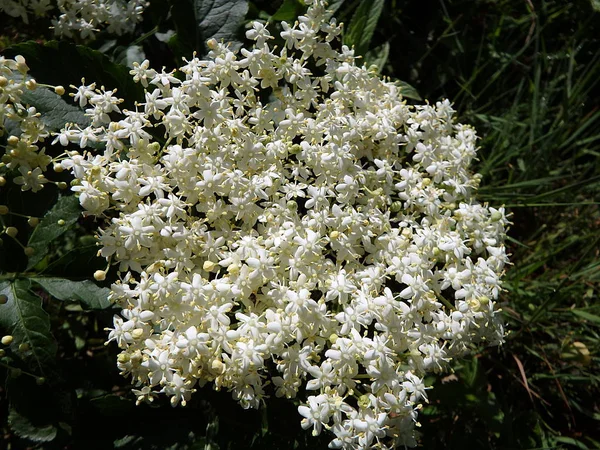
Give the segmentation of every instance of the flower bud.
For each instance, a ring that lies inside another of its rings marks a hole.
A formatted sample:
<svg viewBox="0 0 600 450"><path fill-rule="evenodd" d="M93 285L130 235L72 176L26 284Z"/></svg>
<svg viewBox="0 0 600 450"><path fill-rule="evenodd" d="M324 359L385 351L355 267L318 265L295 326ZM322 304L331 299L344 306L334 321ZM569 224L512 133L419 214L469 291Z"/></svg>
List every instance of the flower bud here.
<svg viewBox="0 0 600 450"><path fill-rule="evenodd" d="M24 254L28 257L30 257L34 255L35 253L35 249L32 247L25 247L24 250Z"/></svg>
<svg viewBox="0 0 600 450"><path fill-rule="evenodd" d="M28 222L28 225L33 228L34 227L36 227L39 223L39 219L36 217L30 217L27 222Z"/></svg>
<svg viewBox="0 0 600 450"><path fill-rule="evenodd" d="M7 346L11 344L12 343L14 339L12 335L6 335L2 337L1 342L2 344Z"/></svg>
<svg viewBox="0 0 600 450"><path fill-rule="evenodd" d="M137 328L133 330L131 334L134 339L138 339L142 337L144 333L144 330L141 328Z"/></svg>
<svg viewBox="0 0 600 450"><path fill-rule="evenodd" d="M55 93L61 96L65 94L65 88L63 86L59 85L54 88Z"/></svg>
<svg viewBox="0 0 600 450"><path fill-rule="evenodd" d="M5 215L9 213L9 208L5 205L0 205L0 215Z"/></svg>
<svg viewBox="0 0 600 450"><path fill-rule="evenodd" d="M93 276L96 281L104 281L106 278L106 271L102 270L99 270L95 271Z"/></svg>
<svg viewBox="0 0 600 450"><path fill-rule="evenodd" d="M15 239L18 233L18 229L14 227L8 227L5 229L5 233L9 236Z"/></svg>

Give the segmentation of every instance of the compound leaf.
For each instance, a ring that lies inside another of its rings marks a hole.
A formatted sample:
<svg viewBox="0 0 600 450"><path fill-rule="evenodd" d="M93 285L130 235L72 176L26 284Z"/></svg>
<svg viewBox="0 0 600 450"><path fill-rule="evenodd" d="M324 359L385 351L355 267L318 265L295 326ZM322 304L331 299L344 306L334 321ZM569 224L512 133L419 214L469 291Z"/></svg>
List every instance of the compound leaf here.
<svg viewBox="0 0 600 450"><path fill-rule="evenodd" d="M80 281L74 281L62 278L54 277L34 277L30 279L38 284L52 296L59 300L66 301L70 301L75 300L80 302L85 309L100 310L109 308L112 305L108 299L110 289L98 286L93 282L88 280Z"/></svg>
<svg viewBox="0 0 600 450"><path fill-rule="evenodd" d="M43 218L34 230L29 239L28 246L34 249L34 254L29 258L27 270L29 270L42 260L49 250L50 243L67 231L69 227L77 221L81 213L78 199L74 196L62 196Z"/></svg>
<svg viewBox="0 0 600 450"><path fill-rule="evenodd" d="M0 327L13 337L11 348L16 351L22 343L30 347L25 351L17 352L27 364L37 373L44 375L54 363L57 350L57 345L50 331L50 320L48 315L42 307L41 299L30 291L30 281L25 278L0 282L0 295L7 296L7 303L1 306Z"/></svg>

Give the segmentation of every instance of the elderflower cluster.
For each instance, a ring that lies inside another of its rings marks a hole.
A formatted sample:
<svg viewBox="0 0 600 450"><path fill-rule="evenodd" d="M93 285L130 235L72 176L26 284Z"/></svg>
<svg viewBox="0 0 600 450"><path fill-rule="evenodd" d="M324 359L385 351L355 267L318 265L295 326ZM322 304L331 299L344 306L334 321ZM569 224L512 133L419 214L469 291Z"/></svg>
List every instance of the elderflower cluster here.
<svg viewBox="0 0 600 450"><path fill-rule="evenodd" d="M136 111L120 110L114 93L82 84L74 95L81 106L89 105L90 127L67 126L57 140L104 149L75 155L62 163L79 180L74 187L87 214L108 218L99 234L100 254L117 267L122 280L112 286L112 297L123 309L108 337L121 348L117 367L134 381L139 401L152 401L159 392L169 396L173 405L186 403L196 388L208 384L230 391L243 408L257 408L270 395L300 399L301 426L318 435L324 428L333 434L331 448L356 449L414 446L417 411L426 399L425 374L439 371L479 343L498 344L503 340L503 323L494 307L507 258L503 242L507 222L504 211L479 204L473 198L480 179L468 170L476 152L476 133L471 127L455 123L450 102L408 106L395 84L381 80L374 71L356 64L351 49L332 45L340 31L321 0L315 0L293 26L282 22L282 48L273 47L270 31L257 21L246 34L255 46L236 52L211 40L209 60L191 59L176 72L154 71L147 61L135 66L132 75L145 89L145 98Z"/></svg>
<svg viewBox="0 0 600 450"><path fill-rule="evenodd" d="M0 0L0 11L14 17L19 17L27 24L31 16L38 17L53 15L52 24L56 35L72 38L75 34L83 39L93 38L95 33L105 28L109 34L120 35L133 32L135 27L142 19L142 13L148 4L147 0L60 0L56 1L46 0Z"/></svg>
<svg viewBox="0 0 600 450"><path fill-rule="evenodd" d="M14 59L7 59L0 56L0 135L7 135L6 144L3 153L0 171L3 176L5 170L17 170L19 175L13 178L14 183L20 185L22 190L31 190L35 192L41 190L48 181L43 174L48 166L52 161L51 157L45 153L45 148L40 148L49 132L36 109L28 105L22 98L25 92L40 89L35 81L27 77L28 67L25 60L22 56L18 56ZM0 186L6 181L2 175Z"/></svg>

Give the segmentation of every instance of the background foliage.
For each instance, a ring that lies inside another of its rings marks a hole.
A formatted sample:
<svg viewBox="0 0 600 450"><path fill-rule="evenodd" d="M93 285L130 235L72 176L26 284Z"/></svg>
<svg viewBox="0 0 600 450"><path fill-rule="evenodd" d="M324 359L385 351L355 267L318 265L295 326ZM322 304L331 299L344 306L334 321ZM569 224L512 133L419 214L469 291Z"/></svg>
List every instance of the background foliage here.
<svg viewBox="0 0 600 450"><path fill-rule="evenodd" d="M510 244L512 267L507 271L503 307L510 332L502 349L484 349L455 367L455 372L429 381L434 387L420 416L423 448L432 449L587 449L600 448L600 304L599 213L600 185L600 19L595 2L491 0L338 0L331 3L339 19L347 24L343 40L385 75L400 80L408 100L451 98L460 114L460 121L473 124L481 136L478 170L483 176L480 199L494 205L505 204L513 214ZM102 286L87 280L104 262L96 257L92 223L78 217L77 201L49 188L37 194L23 193L8 184L0 190L0 203L27 216L45 217L35 231L19 233L18 242L3 234L0 252L0 289L9 301L0 308L0 327L17 337L27 335L32 347L4 346L0 375L6 382L1 389L2 445L8 448L116 448L131 449L326 448L327 437L314 438L301 430L295 405L276 399L260 411L244 411L225 393L202 389L185 408L172 409L165 403L135 406L134 395L115 367L116 348L103 345L113 312L105 300L109 279ZM141 32L133 38L154 66L176 67L183 56L205 52L203 41L213 36L242 41L244 32L234 24L252 19L293 21L304 9L299 0L215 2L153 1L145 14ZM4 16L0 40L4 56L24 55L37 82L68 85L78 83L82 77L115 88L132 103L141 94L123 65L132 38L103 36L86 46L52 41L43 20L26 26ZM27 230L26 217L2 216L3 224ZM37 248L36 257L28 260L22 253L22 243ZM157 32L176 31L169 39L158 40ZM61 112L51 125L60 128Z"/></svg>

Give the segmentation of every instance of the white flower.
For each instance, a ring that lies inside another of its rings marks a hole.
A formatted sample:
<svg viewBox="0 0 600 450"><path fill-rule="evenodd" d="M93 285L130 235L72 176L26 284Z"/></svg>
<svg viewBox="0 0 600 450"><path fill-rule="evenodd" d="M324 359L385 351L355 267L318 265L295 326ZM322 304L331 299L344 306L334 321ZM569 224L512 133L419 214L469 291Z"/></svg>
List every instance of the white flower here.
<svg viewBox="0 0 600 450"><path fill-rule="evenodd" d="M94 140L107 144L103 154L74 154L62 163L81 183L75 188L87 209L110 218L99 232L100 254L117 266L123 280L112 287L112 296L124 309L109 336L124 350L117 365L140 388L138 396L147 401L160 391L175 404L187 402L197 383L230 391L243 408L257 407L271 394L292 398L305 391L311 394L299 407L303 427L318 435L324 428L334 434L330 447L348 449L391 448L397 444L416 445L414 430L417 412L426 398L424 376L441 371L480 342L501 343L504 328L494 306L501 289L501 274L507 259L503 241L507 222L503 210L479 204L472 198L480 180L468 168L476 153L476 135L470 127L455 123L449 101L411 107L400 96L398 87L355 63L352 50L329 43L340 31L321 0L314 0L296 24L282 24L283 49L270 48L271 34L263 23L252 24L247 35L257 43L236 53L223 44L211 42L210 60L190 59L177 73L152 70L146 60L130 72L145 89L144 110L120 112L113 90L79 88L76 100L92 104L88 114L94 124L84 129L69 127L58 134L59 143L87 145ZM157 143L150 132L155 127L165 131L165 140Z"/></svg>

